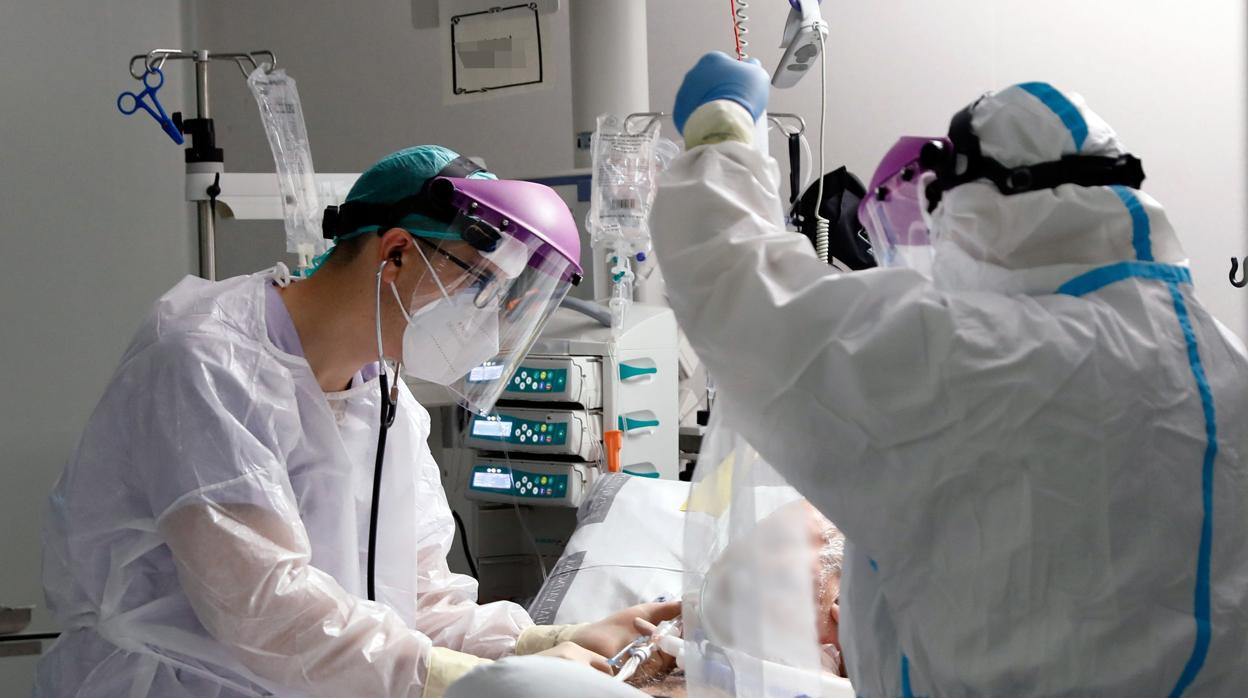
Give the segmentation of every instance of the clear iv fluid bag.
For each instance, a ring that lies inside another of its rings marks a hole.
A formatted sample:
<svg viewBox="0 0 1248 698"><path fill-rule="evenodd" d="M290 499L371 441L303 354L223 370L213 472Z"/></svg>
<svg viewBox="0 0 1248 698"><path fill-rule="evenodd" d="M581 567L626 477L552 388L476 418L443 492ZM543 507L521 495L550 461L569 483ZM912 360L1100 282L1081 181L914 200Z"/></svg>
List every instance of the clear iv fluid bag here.
<svg viewBox="0 0 1248 698"><path fill-rule="evenodd" d="M313 258L326 250L327 244L321 233L322 213L307 133L296 82L282 69L268 71L262 66L251 73L247 82L256 99L262 121L273 155L282 203L288 252L297 255L300 269L306 269Z"/></svg>
<svg viewBox="0 0 1248 698"><path fill-rule="evenodd" d="M605 244L629 249L633 252L649 252L651 244L649 216L656 191L658 174L679 151L675 144L661 138L658 128L647 128L637 134L628 132L622 118L614 115L600 115L591 141L592 163L592 179L590 209L586 220L592 243L598 250Z"/></svg>
<svg viewBox="0 0 1248 698"><path fill-rule="evenodd" d="M632 261L641 253L649 253L651 249L649 217L657 189L657 176L679 153L679 148L671 141L661 137L655 120L638 132L631 132L627 127L627 118L606 114L598 117L591 143L592 171L590 206L586 221L595 258L594 274L609 273L609 292L605 300L611 312L613 331L621 331L633 300L636 277Z"/></svg>

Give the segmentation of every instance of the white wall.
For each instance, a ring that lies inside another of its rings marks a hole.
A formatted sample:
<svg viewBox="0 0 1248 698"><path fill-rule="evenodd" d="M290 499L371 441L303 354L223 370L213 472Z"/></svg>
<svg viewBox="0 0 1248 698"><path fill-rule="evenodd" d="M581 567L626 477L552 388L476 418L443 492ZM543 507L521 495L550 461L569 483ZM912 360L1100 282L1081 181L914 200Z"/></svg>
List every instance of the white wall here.
<svg viewBox="0 0 1248 698"><path fill-rule="evenodd" d="M1247 255L1245 186L1248 83L1245 4L1240 0L1206 0L1198 4L1150 0L968 0L861 2L827 1L823 8L831 24L828 137L828 168L844 163L866 180L886 147L900 134L944 134L950 116L985 90L1038 79L1082 93L1144 162L1149 176L1145 188L1166 206L1192 258L1199 293L1214 312L1242 336L1248 336L1248 294L1227 284L1230 255ZM202 45L220 48L268 46L299 81L318 170L355 172L383 153L411 143L438 142L485 157L497 171L514 174L564 170L572 161L566 1L556 20L554 87L548 91L447 108L441 96L442 45L434 29L414 30L406 0L272 0L264 3L218 0L196 3ZM731 28L725 0L648 0L651 107L667 111L684 72L705 50L731 50ZM219 127L231 169L255 170L272 167L251 99L240 79L216 87ZM269 264L282 248L278 226L226 224L221 259L226 272L242 272ZM752 2L750 52L773 66L787 2ZM772 110L805 114L814 132L818 109L817 75L813 74L795 89L773 93ZM785 152L776 138L773 153Z"/></svg>
<svg viewBox="0 0 1248 698"><path fill-rule="evenodd" d="M0 235L0 381L4 385L0 449L0 605L44 604L39 582L39 531L45 499L127 342L154 298L193 268L188 208L182 202L182 153L145 114L122 118L114 106L118 92L134 88L125 66L130 56L154 47L182 44L182 3L157 0L110 0L106 2L8 0L0 3ZM0 659L0 696L28 694L33 659ZM182 107L181 70L170 70L161 98L170 111ZM51 630L41 607L31 630Z"/></svg>

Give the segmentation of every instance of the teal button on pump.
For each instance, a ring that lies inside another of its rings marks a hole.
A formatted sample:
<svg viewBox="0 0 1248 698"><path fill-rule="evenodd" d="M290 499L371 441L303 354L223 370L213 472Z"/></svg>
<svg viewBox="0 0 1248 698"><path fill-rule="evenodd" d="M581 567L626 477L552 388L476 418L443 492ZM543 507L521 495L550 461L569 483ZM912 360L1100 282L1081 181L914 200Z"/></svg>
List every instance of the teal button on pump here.
<svg viewBox="0 0 1248 698"><path fill-rule="evenodd" d="M659 427L660 423L658 420L647 420L635 419L622 416L618 417L619 425L619 429L626 432L639 429Z"/></svg>
<svg viewBox="0 0 1248 698"><path fill-rule="evenodd" d="M642 367L621 363L619 369L620 380L627 381L640 376L646 375L657 374L658 370L657 367Z"/></svg>

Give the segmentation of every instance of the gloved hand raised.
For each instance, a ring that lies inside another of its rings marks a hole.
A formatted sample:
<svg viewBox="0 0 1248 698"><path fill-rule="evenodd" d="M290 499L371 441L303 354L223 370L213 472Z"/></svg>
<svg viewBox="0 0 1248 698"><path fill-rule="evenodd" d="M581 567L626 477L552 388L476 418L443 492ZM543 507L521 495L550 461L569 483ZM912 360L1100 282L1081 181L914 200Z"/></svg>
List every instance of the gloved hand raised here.
<svg viewBox="0 0 1248 698"><path fill-rule="evenodd" d="M673 110L673 117L678 130L683 134L686 121L699 106L715 100L731 100L746 109L756 121L766 109L770 84L769 77L756 59L739 61L721 52L712 52L705 55L688 71L678 92Z"/></svg>

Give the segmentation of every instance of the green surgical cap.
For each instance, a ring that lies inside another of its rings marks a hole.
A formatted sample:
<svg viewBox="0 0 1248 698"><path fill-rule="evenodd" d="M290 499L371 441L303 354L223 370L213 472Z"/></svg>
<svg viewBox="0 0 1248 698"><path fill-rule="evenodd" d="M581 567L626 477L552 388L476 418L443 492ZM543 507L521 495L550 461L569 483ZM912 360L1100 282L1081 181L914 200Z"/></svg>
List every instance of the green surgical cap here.
<svg viewBox="0 0 1248 698"><path fill-rule="evenodd" d="M346 197L345 202L393 203L420 192L427 181L460 156L454 151L438 145L421 145L407 148L386 156L374 164L357 179ZM458 239L458 235L451 232L446 224L419 214L408 214L397 224L415 236L438 239ZM379 226L369 225L333 239L335 244L378 230ZM308 276L315 272L332 254L335 248L331 248L314 260ZM484 171L471 174L472 179L498 179L494 174Z"/></svg>
<svg viewBox="0 0 1248 698"><path fill-rule="evenodd" d="M393 203L420 192L426 183L460 155L445 147L433 145L421 145L407 148L386 156L373 165L359 177L346 197L346 202ZM449 231L445 224L419 214L412 214L403 218L398 224L415 236L443 239L452 239L458 237ZM379 227L374 225L363 227L337 240L348 239L369 232L375 232ZM498 179L491 172L479 172L470 176L475 179Z"/></svg>

